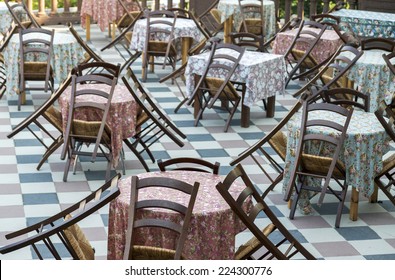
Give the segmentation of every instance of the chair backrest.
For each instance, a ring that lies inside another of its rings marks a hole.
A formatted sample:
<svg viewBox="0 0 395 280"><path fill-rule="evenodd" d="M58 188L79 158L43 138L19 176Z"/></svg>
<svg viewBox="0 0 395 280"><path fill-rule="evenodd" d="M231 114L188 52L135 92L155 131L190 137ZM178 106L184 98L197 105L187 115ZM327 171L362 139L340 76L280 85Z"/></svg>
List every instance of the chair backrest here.
<svg viewBox="0 0 395 280"><path fill-rule="evenodd" d="M257 0L253 2L246 0L239 0L239 7L241 15L242 21L240 26L238 29L239 32L243 32L252 33L256 35L263 36L265 35L265 30L264 26L265 22L263 12L263 0Z"/></svg>
<svg viewBox="0 0 395 280"><path fill-rule="evenodd" d="M136 176L132 176L128 227L127 234L127 240L124 253L124 259L139 259L135 255L134 244L135 236L138 235L139 229L150 228L161 228L175 233L178 237L175 243L174 254L173 258L177 260L181 259L183 247L187 236L193 209L200 183L196 182L192 185L175 179L159 177L155 177L140 179ZM185 193L189 197L187 206L175 201L153 199L139 200L139 193L142 189L149 190L149 188L157 188L177 191ZM148 211L155 209L165 209L181 216L180 222L170 221L159 216L146 218L142 217L138 213L144 211Z"/></svg>
<svg viewBox="0 0 395 280"><path fill-rule="evenodd" d="M296 149L295 162L290 171L290 178L285 196L285 200L289 201L293 186L298 175L299 169L303 162L302 158L313 158L318 156L314 154L310 154L305 147L315 141L320 141L333 147L331 155L322 156L323 158L327 158L330 163L327 173L324 177L325 182L323 184L321 193L318 200L318 204L321 205L330 183L334 171L337 166L341 149L343 148L343 144L346 137L346 132L348 128L351 118L353 112L353 108L344 108L344 107L329 103L320 103L304 102L302 116L299 141ZM313 130L324 127L330 129L331 133L325 134L312 132ZM320 118L316 116L311 118L311 116L315 111L319 111L320 116L325 116L326 113L330 117L324 117ZM344 117L342 123L336 121L338 117ZM304 175L308 175L305 169L309 167L303 165L306 168L302 171Z"/></svg>
<svg viewBox="0 0 395 280"><path fill-rule="evenodd" d="M72 86L69 104L68 118L64 138L64 145L61 157L63 160L65 157L70 145L74 145L76 141L94 144L91 160L94 162L100 145L104 143L107 147L111 147L111 131L106 124L106 122L109 111L114 90L117 83L117 77L108 77L94 73L80 76L72 75L71 87ZM95 121L82 121L74 118L74 112L85 108L94 109L101 118L101 120ZM91 83L98 84L95 88L84 89L84 86ZM104 102L94 102L98 99L104 99ZM81 98L87 98L83 101L76 101Z"/></svg>
<svg viewBox="0 0 395 280"><path fill-rule="evenodd" d="M335 88L329 89L325 88L319 92L325 102L343 106L347 108L352 107L361 109L365 111L365 112L369 112L370 108L370 93L365 93L349 88Z"/></svg>
<svg viewBox="0 0 395 280"><path fill-rule="evenodd" d="M215 174L219 174L220 163L218 162L212 163L202 159L196 158L182 157L170 159L164 161L160 159L157 162L158 166L161 171L176 170L181 170L194 171L211 173Z"/></svg>
<svg viewBox="0 0 395 280"><path fill-rule="evenodd" d="M249 259L254 258L254 253L259 253L258 259L289 259L296 258L315 259L313 255L299 242L281 222L265 202L259 193L240 164L238 164L226 177L222 182L218 183L216 187L218 191L234 212L245 225L252 234L255 239L254 246L246 247L245 250L240 250L236 253L236 257L242 259ZM245 189L239 193L238 197L233 197L229 191L236 180L241 180L245 185ZM270 221L265 228L258 226L257 219L265 217ZM246 210L243 206L244 202L251 199L254 204L251 209Z"/></svg>
<svg viewBox="0 0 395 280"><path fill-rule="evenodd" d="M300 26L301 18L296 17L292 17L288 22L284 23L281 27L275 34L265 41L264 46L265 51L268 52L269 52L269 48L271 48L271 46L275 39L279 33L294 29L299 27Z"/></svg>
<svg viewBox="0 0 395 280"><path fill-rule="evenodd" d="M21 29L26 29L32 26L36 28L41 28L41 26L37 21L34 16L29 10L24 2L24 1L13 2L8 0L4 0L5 3L14 21L18 26Z"/></svg>
<svg viewBox="0 0 395 280"><path fill-rule="evenodd" d="M77 75L78 76L82 76L88 74L93 74L105 77L112 79L113 77L118 78L120 74L120 64L116 65L108 62L94 61L93 62L81 64L77 65L73 70L73 74Z"/></svg>
<svg viewBox="0 0 395 280"><path fill-rule="evenodd" d="M345 45L340 46L333 56L328 60L324 66L319 65L318 67L311 69L307 71L313 72L318 70L318 73L314 76L299 90L292 96L296 97L308 90L312 88L316 87L320 90L325 87L329 89L336 87L343 87L341 84L341 79L344 78L347 72L357 61L363 54L363 52L351 46Z"/></svg>
<svg viewBox="0 0 395 280"><path fill-rule="evenodd" d="M395 41L394 39L384 38L367 38L362 40L361 41L361 49L364 50L382 50L390 52L394 52L395 50Z"/></svg>
<svg viewBox="0 0 395 280"><path fill-rule="evenodd" d="M20 238L20 240L5 246L0 249L0 254L6 254L28 246L32 246L39 259L45 258L47 254L51 254L56 259L62 259L61 249L58 243L62 244L70 254L71 258L76 259L85 259L94 257L94 250L90 246L77 223L86 218L100 209L117 197L120 193L118 186L118 181L121 175L117 174L106 183L83 199L64 210L44 220L20 230L7 234L6 239ZM40 249L45 247L45 250Z"/></svg>
<svg viewBox="0 0 395 280"><path fill-rule="evenodd" d="M395 51L391 52L393 53L385 54L382 55L383 58L393 75L395 75Z"/></svg>
<svg viewBox="0 0 395 280"><path fill-rule="evenodd" d="M258 51L262 52L265 50L264 45L262 40L259 36L252 33L240 32L238 33L230 33L229 36L231 40L232 44L233 44L246 48L247 50L254 51Z"/></svg>
<svg viewBox="0 0 395 280"><path fill-rule="evenodd" d="M21 79L20 80L20 87L23 92L25 88L25 84L24 75L25 71L26 63L31 63L35 61L32 57L38 53L45 57L46 64L45 77L45 83L44 90L47 91L49 84L50 75L51 67L51 63L53 48L54 30L48 30L40 28L31 28L27 29L19 29L20 51L20 70L19 70Z"/></svg>
<svg viewBox="0 0 395 280"><path fill-rule="evenodd" d="M77 41L85 51L88 57L87 58L85 61L86 62L90 62L95 61L104 62L104 60L85 42L74 28L72 24L70 23L68 23L69 30L73 36L74 36Z"/></svg>
<svg viewBox="0 0 395 280"><path fill-rule="evenodd" d="M219 12L217 8L219 1L220 0L214 0L208 8L197 17L198 21L207 34L209 34L209 37L213 37L223 30L224 26L224 24L220 22L220 18L218 18Z"/></svg>
<svg viewBox="0 0 395 280"><path fill-rule="evenodd" d="M143 129L136 135L141 138L145 136L149 136L146 133L154 132L153 131L156 127L158 130L155 134L158 141L162 136L166 135L176 143L179 147L183 147L184 143L178 138L186 139L186 135L178 129L176 125L168 117L158 106L151 97L145 89L132 70L128 67L127 75L123 76L122 80L124 84L128 89L140 107L143 114L147 116L143 118L145 122L139 123L138 121L137 125L140 128L149 120L156 125L151 125L151 128L147 130ZM149 137L150 143L147 143L148 146L152 145L155 141L154 142L155 137ZM127 77L131 78L134 85L132 86Z"/></svg>
<svg viewBox="0 0 395 280"><path fill-rule="evenodd" d="M375 114L377 118L380 122L389 136L391 137L392 141L395 141L395 114L392 108L391 104L387 104L383 99L379 104L379 108L375 111Z"/></svg>

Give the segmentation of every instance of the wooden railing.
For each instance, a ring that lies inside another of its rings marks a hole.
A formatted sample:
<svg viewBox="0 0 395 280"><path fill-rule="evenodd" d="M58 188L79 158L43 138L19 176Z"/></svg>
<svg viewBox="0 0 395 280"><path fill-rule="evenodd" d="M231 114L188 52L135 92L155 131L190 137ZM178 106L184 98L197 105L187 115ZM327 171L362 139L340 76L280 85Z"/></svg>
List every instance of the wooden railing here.
<svg viewBox="0 0 395 280"><path fill-rule="evenodd" d="M51 0L49 8L45 4L45 0L34 0L34 2L38 3L38 10L35 10L34 13L42 24L63 24L70 21L77 22L80 20L80 12L82 0L78 0L77 4L71 5L72 1L70 0L63 0L64 4L62 8L58 8L58 0ZM303 17L306 11L307 16L315 14L318 12L326 12L335 1L333 0L297 0L297 6L292 6L293 0L272 0L275 2L277 14L277 18L286 21L288 21L293 14ZM215 0L166 0L168 1L163 1L167 7L172 7L177 3L180 8L194 9L198 13L203 11ZM148 7L155 10L161 9L160 0L139 0L143 8ZM358 4L358 0L347 0L351 9L356 9ZM30 9L33 10L33 0L24 0Z"/></svg>

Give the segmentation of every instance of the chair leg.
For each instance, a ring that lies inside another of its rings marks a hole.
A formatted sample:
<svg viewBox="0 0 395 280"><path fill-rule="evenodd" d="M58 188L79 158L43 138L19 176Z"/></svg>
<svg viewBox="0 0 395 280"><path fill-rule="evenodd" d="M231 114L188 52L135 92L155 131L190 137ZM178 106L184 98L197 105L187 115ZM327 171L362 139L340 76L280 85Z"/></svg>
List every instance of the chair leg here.
<svg viewBox="0 0 395 280"><path fill-rule="evenodd" d="M55 151L63 144L64 140L62 136L61 136L53 142L48 148L46 152L44 154L42 158L35 169L40 170L41 167L44 163L49 157Z"/></svg>
<svg viewBox="0 0 395 280"><path fill-rule="evenodd" d="M136 149L133 145L128 139L123 139L124 142L128 147L136 156L147 172L150 172L150 169L149 169L147 164L144 159L141 155Z"/></svg>
<svg viewBox="0 0 395 280"><path fill-rule="evenodd" d="M71 155L68 156L70 157L68 157L66 162L64 171L63 180L65 182L67 182L67 179L68 175L71 162Z"/></svg>

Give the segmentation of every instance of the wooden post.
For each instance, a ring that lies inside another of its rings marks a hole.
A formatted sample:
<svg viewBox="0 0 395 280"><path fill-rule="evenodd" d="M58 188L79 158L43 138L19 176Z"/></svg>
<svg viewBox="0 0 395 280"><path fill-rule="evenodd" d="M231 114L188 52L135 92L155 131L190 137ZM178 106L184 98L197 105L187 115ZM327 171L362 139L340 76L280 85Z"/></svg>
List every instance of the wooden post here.
<svg viewBox="0 0 395 280"><path fill-rule="evenodd" d="M39 10L37 15L39 16L37 17L41 17L46 16L45 7L45 0L39 0L39 7L38 5Z"/></svg>
<svg viewBox="0 0 395 280"><path fill-rule="evenodd" d="M326 13L329 9L329 4L330 0L323 0L324 4L323 9L323 13Z"/></svg>
<svg viewBox="0 0 395 280"><path fill-rule="evenodd" d="M300 18L304 18L304 0L298 0L297 13L298 17Z"/></svg>
<svg viewBox="0 0 395 280"><path fill-rule="evenodd" d="M65 13L69 13L70 11L70 0L64 0L64 11Z"/></svg>
<svg viewBox="0 0 395 280"><path fill-rule="evenodd" d="M32 12L33 8L32 0L27 0L26 3L27 7L30 12Z"/></svg>
<svg viewBox="0 0 395 280"><path fill-rule="evenodd" d="M58 2L57 0L51 0L51 15L53 15L57 14Z"/></svg>
<svg viewBox="0 0 395 280"><path fill-rule="evenodd" d="M309 17L311 18L312 15L316 15L317 13L317 0L310 0L310 12Z"/></svg>
<svg viewBox="0 0 395 280"><path fill-rule="evenodd" d="M292 0L285 0L285 5L284 9L285 13L285 22L288 22L290 20L291 16L291 6Z"/></svg>
<svg viewBox="0 0 395 280"><path fill-rule="evenodd" d="M350 8L352 9L356 9L357 7L356 8L357 0L348 0L349 5L350 3Z"/></svg>

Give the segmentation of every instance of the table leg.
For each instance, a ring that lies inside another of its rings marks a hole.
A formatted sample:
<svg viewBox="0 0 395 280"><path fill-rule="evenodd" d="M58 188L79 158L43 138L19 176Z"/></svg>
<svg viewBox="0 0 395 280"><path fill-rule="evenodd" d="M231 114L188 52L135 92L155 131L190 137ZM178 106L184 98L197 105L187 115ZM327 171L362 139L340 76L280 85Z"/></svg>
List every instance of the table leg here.
<svg viewBox="0 0 395 280"><path fill-rule="evenodd" d="M113 21L111 25L112 26L111 31L111 37L113 41L115 39L116 31L116 26L117 26L115 21Z"/></svg>
<svg viewBox="0 0 395 280"><path fill-rule="evenodd" d="M89 41L90 39L90 23L91 19L90 15L87 14L86 17L86 40Z"/></svg>
<svg viewBox="0 0 395 280"><path fill-rule="evenodd" d="M183 64L187 63L188 57L188 52L191 46L192 42L192 38L188 37L182 37L182 64Z"/></svg>
<svg viewBox="0 0 395 280"><path fill-rule="evenodd" d="M233 19L233 15L231 15L225 20L224 25L224 43L231 43L231 41L229 35L232 31Z"/></svg>
<svg viewBox="0 0 395 280"><path fill-rule="evenodd" d="M270 118L274 117L275 109L275 95L273 96L271 96L267 98L267 102L266 107L267 105L266 112L266 117Z"/></svg>
<svg viewBox="0 0 395 280"><path fill-rule="evenodd" d="M359 197L359 193L356 188L352 187L351 201L350 204L350 212L349 216L350 220L355 221L358 219L358 207Z"/></svg>
<svg viewBox="0 0 395 280"><path fill-rule="evenodd" d="M373 203L377 203L378 201L378 187L375 183L374 188L374 190L372 194L369 199L370 202Z"/></svg>
<svg viewBox="0 0 395 280"><path fill-rule="evenodd" d="M247 128L248 126L249 128L250 118L250 107L246 106L243 104L242 103L241 116L241 127Z"/></svg>

